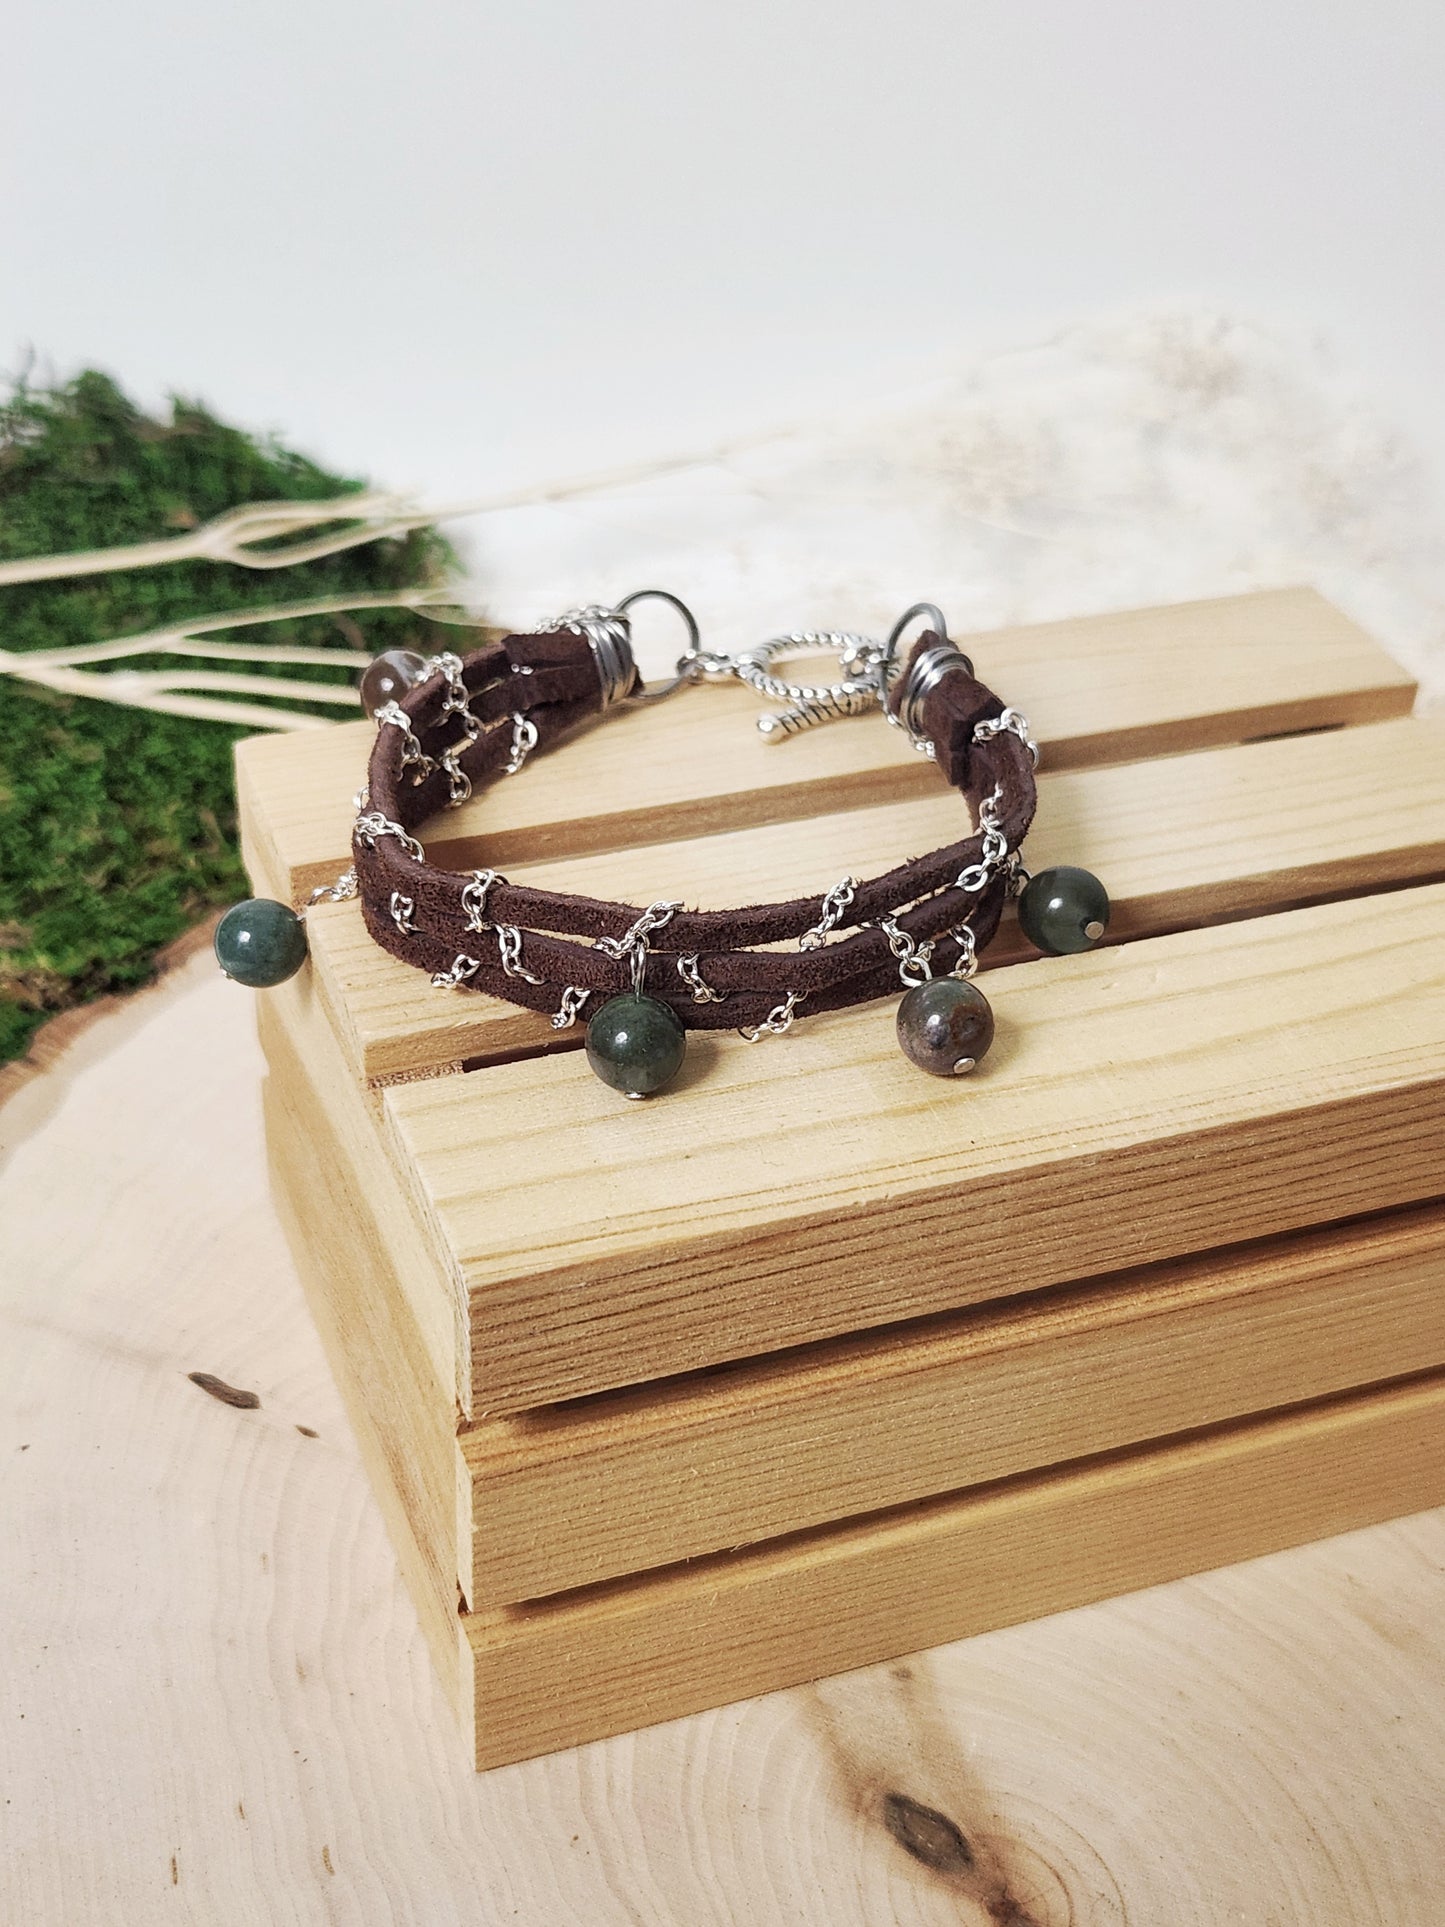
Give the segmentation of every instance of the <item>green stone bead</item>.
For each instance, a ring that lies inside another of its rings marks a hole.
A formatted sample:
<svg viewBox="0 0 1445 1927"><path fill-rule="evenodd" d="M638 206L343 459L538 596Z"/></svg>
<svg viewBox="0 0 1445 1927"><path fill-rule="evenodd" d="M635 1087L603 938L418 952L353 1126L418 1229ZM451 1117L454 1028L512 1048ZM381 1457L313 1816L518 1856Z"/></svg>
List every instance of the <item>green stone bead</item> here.
<svg viewBox="0 0 1445 1927"><path fill-rule="evenodd" d="M1108 925L1110 907L1107 892L1098 878L1086 870L1071 866L1059 866L1041 871L1030 879L1018 901L1018 921L1025 935L1040 950L1053 956L1088 950L1101 939Z"/></svg>
<svg viewBox="0 0 1445 1927"><path fill-rule="evenodd" d="M249 987L271 987L295 975L307 956L307 944L304 926L297 914L283 903L268 899L249 899L234 906L222 917L214 936L214 950L221 969L228 977Z"/></svg>
<svg viewBox="0 0 1445 1927"><path fill-rule="evenodd" d="M630 992L611 998L596 1011L587 1026L586 1051L591 1068L604 1083L632 1098L643 1098L668 1084L681 1067L686 1052L686 1034L682 1022L670 1006L654 998Z"/></svg>
<svg viewBox="0 0 1445 1927"><path fill-rule="evenodd" d="M903 996L897 1012L897 1037L904 1054L919 1068L937 1076L958 1076L973 1070L992 1044L995 1025L991 1007L981 991L968 981L945 975L914 986Z"/></svg>

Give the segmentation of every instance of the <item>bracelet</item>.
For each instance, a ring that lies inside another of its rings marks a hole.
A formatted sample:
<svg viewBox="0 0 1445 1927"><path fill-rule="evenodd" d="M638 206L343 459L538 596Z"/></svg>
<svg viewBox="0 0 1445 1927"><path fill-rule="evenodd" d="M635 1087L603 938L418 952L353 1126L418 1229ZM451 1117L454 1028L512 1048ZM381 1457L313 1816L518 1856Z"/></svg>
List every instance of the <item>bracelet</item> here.
<svg viewBox="0 0 1445 1927"><path fill-rule="evenodd" d="M547 1014L559 1031L586 1019L586 1055L598 1076L630 1098L661 1090L682 1066L688 1029L736 1028L749 1042L788 1031L799 1015L872 1001L903 985L896 1030L903 1053L925 1072L952 1077L973 1070L993 1041L993 1011L971 978L1011 895L1026 936L1050 955L1089 948L1104 935L1110 906L1102 884L1087 871L1064 865L1030 878L1019 853L1034 813L1036 751L1025 719L979 682L934 604L914 604L884 642L841 632L792 632L734 657L703 649L692 613L667 591L642 590L611 607L589 604L529 633L491 642L466 657L393 651L375 659L362 682L362 702L379 726L353 828L353 866L309 900L359 898L367 929L381 947L428 974L437 992L480 991ZM437 810L460 805L483 783L521 774L531 759L586 722L702 682L735 677L786 707L758 724L772 742L836 717L880 709L964 796L978 825L973 834L866 881L845 875L816 897L705 912L663 899L642 908L512 884L491 869L451 872L429 863L416 833ZM292 976L306 958L305 911L255 898L230 910L216 932L217 957L227 976L258 987ZM668 683L644 686L632 654L629 608L649 597L668 602L687 624L688 645ZM788 681L774 671L780 657L835 652L841 677L825 686ZM900 662L901 638L920 619L927 624Z"/></svg>

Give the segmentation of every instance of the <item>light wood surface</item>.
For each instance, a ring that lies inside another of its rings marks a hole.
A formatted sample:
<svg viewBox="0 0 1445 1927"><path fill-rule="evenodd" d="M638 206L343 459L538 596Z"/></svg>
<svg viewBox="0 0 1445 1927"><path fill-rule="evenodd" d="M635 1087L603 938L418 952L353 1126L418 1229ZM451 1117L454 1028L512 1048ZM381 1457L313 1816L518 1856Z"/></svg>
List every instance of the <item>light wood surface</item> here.
<svg viewBox="0 0 1445 1927"><path fill-rule="evenodd" d="M621 1106L575 1054L387 1088L381 1106L402 1176L440 1251L453 1253L471 1296L474 1399L478 1417L655 1377L1437 1194L1445 1113L1445 885L1376 897L1366 920L1349 901L1001 970L989 978L1000 1041L964 1088L923 1078L897 1052L890 1015L871 1007L824 1017L779 1041L694 1040L683 1082L666 1104ZM679 1106L706 1089L696 1132L679 1125Z"/></svg>
<svg viewBox="0 0 1445 1927"><path fill-rule="evenodd" d="M484 1768L585 1738L599 1737L811 1677L823 1652L830 1670L861 1665L1262 1552L1445 1501L1445 1372L1427 1378L1263 1419L905 1507L901 1511L531 1604L467 1617L477 1705L477 1764Z"/></svg>
<svg viewBox="0 0 1445 1927"><path fill-rule="evenodd" d="M1070 856L1105 869L1118 905L1112 949L992 971L1000 1044L966 1086L930 1084L902 1062L876 1009L822 1018L755 1052L726 1034L694 1039L685 1075L664 1105L622 1108L543 1022L478 998L443 999L360 938L354 903L316 914L312 969L262 1008L275 1183L321 1328L446 1680L467 1696L483 1767L597 1736L1437 1501L1445 1492L1445 1353L1438 1213L1419 1209L1344 1231L1338 1221L1438 1196L1445 1103L1445 809L1439 724L1371 711L1407 698L1409 684L1345 623L1322 652L1354 679L1331 716L1295 706L1293 726L1341 724L1336 733L1260 741L1260 692L1317 698L1319 665L1293 673L1302 637L1325 622L1318 599L1292 593L988 638L988 651L1073 694L1074 738L1041 729L1061 766L1044 780L1032 863ZM731 743L725 706L706 727L628 717L497 790L426 833L458 862L532 856L529 880L594 889L646 900L668 884L688 900L791 892L841 870L869 870L958 831L957 807L883 735L875 763L847 765L821 736L804 740L788 775L756 735ZM291 885L299 847L328 848L361 763L321 786L294 750L292 796L270 751L244 763L247 849ZM444 1390L451 1367L465 1424L459 1442ZM1114 736L1096 728L1100 690L1112 691Z"/></svg>
<svg viewBox="0 0 1445 1927"><path fill-rule="evenodd" d="M1038 815L1026 847L1031 868L1075 861L1107 879L1111 899L1110 942L1291 907L1311 900L1445 875L1445 717L1414 717L1371 726L1102 768L1040 775ZM779 900L820 890L820 879L872 875L965 833L963 806L935 774L928 797L810 819L804 833L788 823L515 868L514 881L641 904L672 897L697 907L738 901L744 877L749 901ZM313 964L320 993L357 1074L369 1079L404 1077L525 1050L577 1048L581 1033L557 1034L546 1016L476 993L439 994L426 976L373 943L355 903L321 906L311 917ZM983 960L990 968L1032 954L1010 913ZM567 764L565 754L539 762L534 775L545 806L545 785ZM343 786L348 797L362 778L360 765Z"/></svg>
<svg viewBox="0 0 1445 1927"><path fill-rule="evenodd" d="M459 1438L473 1567L465 1582L473 1607L550 1594L1104 1451L1445 1364L1445 1209L1430 1206L1355 1225L1173 1263L1097 1287L992 1305L893 1334L869 1334L670 1383L466 1427Z"/></svg>
<svg viewBox="0 0 1445 1927"><path fill-rule="evenodd" d="M1366 634L1311 589L1286 590L1070 620L964 638L985 681L1028 714L1053 769L1149 757L1287 731L1371 722L1409 712L1415 684ZM433 826L427 848L436 861L461 867L483 861L498 867L772 822L937 792L938 773L913 753L902 733L862 723L821 728L783 744L766 744L754 728L760 706L748 690L729 685L693 692L587 731L550 763L543 782L501 783ZM348 860L351 808L374 728L360 722L312 734L303 757L279 738L258 737L240 748L238 778L248 864L257 887L290 902L332 879Z"/></svg>
<svg viewBox="0 0 1445 1927"><path fill-rule="evenodd" d="M1445 1512L1421 1515L945 1647L925 1655L477 1777L434 1670L266 1192L251 1006L201 964L94 1027L0 1113L10 1161L0 1175L0 1447L7 1491L0 1692L0 1918L19 1927L148 1927L155 1921L254 1927L639 1927L993 1927L1011 1905L1015 1927L1215 1927L1269 1919L1287 1927L1437 1927L1445 1870L1445 1624L1439 1611ZM187 1381L202 1369L259 1393L259 1410L225 1407Z"/></svg>

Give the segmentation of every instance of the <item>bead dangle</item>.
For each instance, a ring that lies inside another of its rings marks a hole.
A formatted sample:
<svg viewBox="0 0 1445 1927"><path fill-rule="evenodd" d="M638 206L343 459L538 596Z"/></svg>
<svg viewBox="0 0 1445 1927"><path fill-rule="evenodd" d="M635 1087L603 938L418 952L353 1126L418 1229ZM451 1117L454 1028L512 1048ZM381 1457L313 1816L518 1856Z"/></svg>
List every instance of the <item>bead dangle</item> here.
<svg viewBox="0 0 1445 1927"><path fill-rule="evenodd" d="M361 682L362 705L378 726L366 779L356 794L352 867L297 909L263 898L234 906L216 929L216 953L226 975L259 988L284 982L306 960L306 909L318 901L358 898L371 937L450 994L479 992L536 1010L558 1032L584 1023L586 1059L600 1080L632 1100L663 1090L682 1069L689 1029L734 1029L750 1043L790 1033L799 1018L899 993L894 1027L903 1056L926 1074L956 1079L975 1071L992 1046L996 1018L974 979L982 952L1012 901L1022 933L1045 956L1076 954L1102 941L1109 922L1109 896L1097 876L1060 864L1030 875L1020 852L1036 806L1037 748L1024 715L983 686L933 603L914 603L883 640L843 630L793 630L733 655L703 648L695 617L671 592L648 588L611 605L585 604L525 634L489 641L468 656L390 650L373 660ZM967 800L977 828L957 841L866 880L848 873L818 896L730 911L687 911L681 901L657 900L641 911L512 884L492 868L453 873L430 863L415 831L437 809L458 806L486 782L523 774L533 757L577 725L663 699L684 688L732 678L781 708L759 719L764 739L774 744L831 721L879 709ZM670 678L647 685L632 656L630 610L647 600L665 603L683 622L686 643ZM835 680L794 681L781 666L787 657L823 653L838 661Z"/></svg>

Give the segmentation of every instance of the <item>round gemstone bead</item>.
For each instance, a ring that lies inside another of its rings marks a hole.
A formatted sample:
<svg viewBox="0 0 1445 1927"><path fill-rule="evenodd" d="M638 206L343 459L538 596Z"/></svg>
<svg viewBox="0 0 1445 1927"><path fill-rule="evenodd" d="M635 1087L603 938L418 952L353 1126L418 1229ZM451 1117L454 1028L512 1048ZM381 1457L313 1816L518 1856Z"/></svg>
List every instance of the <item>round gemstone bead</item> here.
<svg viewBox="0 0 1445 1927"><path fill-rule="evenodd" d="M897 1012L897 1037L904 1054L919 1068L937 1076L957 1076L973 1070L992 1044L995 1025L992 1009L984 995L971 982L945 975L913 986L902 999Z"/></svg>
<svg viewBox="0 0 1445 1927"><path fill-rule="evenodd" d="M1099 879L1086 869L1070 866L1060 866L1040 871L1029 880L1018 901L1018 920L1025 935L1041 951L1055 956L1088 950L1101 939L1107 929L1110 907L1107 892Z"/></svg>
<svg viewBox="0 0 1445 1927"><path fill-rule="evenodd" d="M387 702L401 699L408 691L425 678L427 671L426 659L416 652L404 649L391 649L380 654L368 665L360 684L361 702L368 716L374 717Z"/></svg>
<svg viewBox="0 0 1445 1927"><path fill-rule="evenodd" d="M642 1098L666 1086L680 1069L686 1050L686 1034L682 1022L670 1006L654 998L630 992L611 998L596 1011L587 1026L586 1051L590 1066L602 1081L630 1098Z"/></svg>
<svg viewBox="0 0 1445 1927"><path fill-rule="evenodd" d="M300 968L308 953L304 925L296 913L283 903L268 899L250 899L233 906L221 919L214 936L214 951L223 973L248 987L271 987L288 979Z"/></svg>

